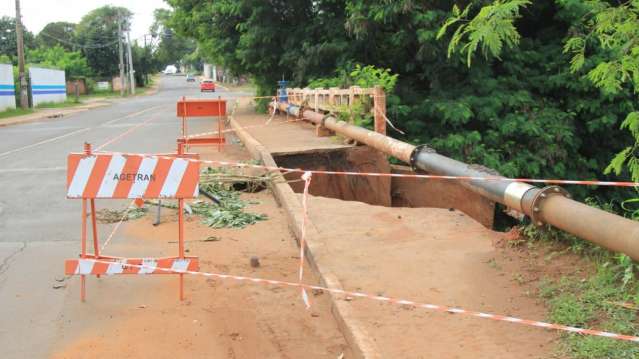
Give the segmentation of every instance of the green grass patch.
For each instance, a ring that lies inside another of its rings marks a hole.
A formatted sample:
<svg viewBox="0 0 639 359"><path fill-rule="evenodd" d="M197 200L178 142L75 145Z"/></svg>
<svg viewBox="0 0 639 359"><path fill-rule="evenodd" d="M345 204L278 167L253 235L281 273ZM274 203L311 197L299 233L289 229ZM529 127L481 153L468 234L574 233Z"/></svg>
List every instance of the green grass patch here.
<svg viewBox="0 0 639 359"><path fill-rule="evenodd" d="M539 296L543 298L549 310L548 321L571 326L596 329L618 333L639 336L639 281L637 277L639 266L626 255L614 253L589 242L577 238L562 231L548 227L539 228L530 224L522 229L527 243L544 242L554 245L559 244L560 249L547 255L544 259L548 263L565 253L573 253L586 258L592 265L588 268L579 268L574 274L562 276L558 278L543 278L539 285ZM606 338L563 333L560 345L561 354L576 359L631 358L639 358L639 344Z"/></svg>
<svg viewBox="0 0 639 359"><path fill-rule="evenodd" d="M639 323L637 319L637 311L639 307L639 287L634 279L624 285L623 280L625 269L621 263L604 263L597 266L597 272L585 278L574 276L565 276L557 281L547 279L540 284L540 296L545 299L549 309L549 321L577 327L592 328L624 334L639 335ZM634 343L620 341L607 338L587 336L566 333L562 335L560 350L571 357L580 359L623 358L639 358L639 346Z"/></svg>
<svg viewBox="0 0 639 359"><path fill-rule="evenodd" d="M12 117L24 115L29 114L34 112L34 110L30 108L26 109L18 108L14 109L13 109L2 111L0 113L0 119L10 118Z"/></svg>
<svg viewBox="0 0 639 359"><path fill-rule="evenodd" d="M39 109L44 108L64 108L77 106L83 103L79 100L77 101L72 97L63 102L48 102L40 103L35 107Z"/></svg>

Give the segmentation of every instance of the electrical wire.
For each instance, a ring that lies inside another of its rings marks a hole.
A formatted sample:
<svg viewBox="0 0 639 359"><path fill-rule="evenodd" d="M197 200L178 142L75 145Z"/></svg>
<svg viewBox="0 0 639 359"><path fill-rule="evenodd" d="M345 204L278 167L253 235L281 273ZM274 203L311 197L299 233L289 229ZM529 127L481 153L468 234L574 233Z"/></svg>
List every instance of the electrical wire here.
<svg viewBox="0 0 639 359"><path fill-rule="evenodd" d="M84 45L77 43L58 38L49 34L45 32L41 31L39 35L41 34L45 36L60 42L76 47L86 49L92 49L108 47L112 46L118 43L120 41L116 39L116 40L109 43L104 43L100 44L96 43L92 44Z"/></svg>

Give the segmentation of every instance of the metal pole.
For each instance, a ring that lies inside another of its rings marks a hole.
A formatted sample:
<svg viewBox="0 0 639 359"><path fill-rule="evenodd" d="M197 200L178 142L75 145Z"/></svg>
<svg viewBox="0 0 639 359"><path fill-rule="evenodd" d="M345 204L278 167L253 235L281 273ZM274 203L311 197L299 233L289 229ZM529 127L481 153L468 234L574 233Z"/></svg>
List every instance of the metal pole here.
<svg viewBox="0 0 639 359"><path fill-rule="evenodd" d="M181 197L178 200L178 242L179 258L184 260L184 217L184 201ZM184 274L180 273L179 276L179 297L181 301L184 300L184 289L183 291L184 283ZM178 143L177 152L177 157L183 157L184 150L182 145Z"/></svg>
<svg viewBox="0 0 639 359"><path fill-rule="evenodd" d="M24 51L23 30L21 18L20 0L15 0L16 14L16 20L15 18L16 26L17 50L18 62L18 66L20 89L20 107L25 109L29 107L28 94L27 90L28 86L25 73L25 58Z"/></svg>
<svg viewBox="0 0 639 359"><path fill-rule="evenodd" d="M135 81L133 65L132 60L131 44L130 37L130 31L127 31L127 44L128 60L129 68L130 86L130 90L132 95L135 95Z"/></svg>
<svg viewBox="0 0 639 359"><path fill-rule="evenodd" d="M120 84L120 95L123 96L125 95L124 60L123 48L122 39L122 26L121 15L118 10L118 38L119 58L119 62Z"/></svg>
<svg viewBox="0 0 639 359"><path fill-rule="evenodd" d="M86 253L87 231L87 200L83 198L82 201L82 217L81 232L82 230L81 237L81 258L86 258ZM81 301L84 302L86 297L86 276L81 274L81 286L80 291Z"/></svg>
<svg viewBox="0 0 639 359"><path fill-rule="evenodd" d="M550 224L569 233L602 246L610 250L623 253L635 260L639 260L639 223L586 205L570 199L570 195L560 187L554 186L540 188L524 183L505 180L494 171L480 166L472 166L438 154L433 150L425 146L414 146L369 130L340 121L334 117L307 110L291 104L279 102L278 106L280 110L297 117L306 119L410 164L415 168L432 174L469 177L480 177L491 178L487 180L459 181L461 185L491 200L505 205L529 216L536 225Z"/></svg>

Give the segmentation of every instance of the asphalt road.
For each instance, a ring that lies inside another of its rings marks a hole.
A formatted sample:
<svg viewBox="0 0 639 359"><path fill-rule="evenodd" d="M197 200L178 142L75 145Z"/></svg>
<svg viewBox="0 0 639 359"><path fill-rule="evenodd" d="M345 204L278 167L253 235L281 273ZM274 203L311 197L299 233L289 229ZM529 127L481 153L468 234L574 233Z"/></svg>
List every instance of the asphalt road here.
<svg viewBox="0 0 639 359"><path fill-rule="evenodd" d="M187 83L184 77L162 77L158 94L114 101L112 105L75 114L62 118L0 128L0 358L46 357L55 333L55 322L64 304L64 291L53 289L56 279L63 275L63 260L77 255L80 244L80 201L66 199L66 158L68 153L82 151L85 141L96 147L105 145L102 150L149 153L174 152L180 127L175 112L176 101L182 96L195 97L230 97L248 94L230 92L220 88L214 93L200 93L198 83ZM125 207L130 201L99 201L98 206ZM194 132L211 130L196 120L190 125ZM110 226L101 226L101 233L110 232Z"/></svg>

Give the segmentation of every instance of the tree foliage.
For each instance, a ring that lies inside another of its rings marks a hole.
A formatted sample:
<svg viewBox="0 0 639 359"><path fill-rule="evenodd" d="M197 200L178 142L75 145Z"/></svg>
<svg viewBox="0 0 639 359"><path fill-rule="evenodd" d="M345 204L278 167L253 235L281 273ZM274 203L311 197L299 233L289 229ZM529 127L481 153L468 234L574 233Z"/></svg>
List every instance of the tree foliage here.
<svg viewBox="0 0 639 359"><path fill-rule="evenodd" d="M17 64L17 54L16 27L15 18L4 16L0 18L0 56L4 55L10 59L15 64ZM29 49L34 48L35 42L33 34L23 27L23 36L25 48Z"/></svg>
<svg viewBox="0 0 639 359"><path fill-rule="evenodd" d="M84 16L76 28L76 37L79 43L82 47L82 52L96 75L103 77L109 77L117 74L119 70L118 37L118 17L121 16L123 31L126 31L130 26L130 21L133 14L126 8L107 5L93 10Z"/></svg>
<svg viewBox="0 0 639 359"><path fill-rule="evenodd" d="M160 66L172 65L180 65L186 56L195 52L196 48L195 42L190 38L180 36L168 26L172 14L170 10L164 9L156 9L154 12L154 22L150 29L151 33L154 37L159 39L154 55Z"/></svg>
<svg viewBox="0 0 639 359"><path fill-rule="evenodd" d="M42 47L37 49L28 51L27 56L27 61L32 64L37 64L58 69L64 70L67 79L77 77L87 77L92 75L92 71L88 64L87 59L78 51L68 51L59 45L49 48Z"/></svg>
<svg viewBox="0 0 639 359"><path fill-rule="evenodd" d="M340 60L347 58L350 44L345 37L343 28L345 12L342 1L320 1L298 0L289 1L227 0L212 1L168 0L174 9L170 24L180 35L192 37L197 40L200 51L208 61L222 65L235 74L245 74L253 77L262 93L271 93L275 82L283 77L301 82L309 78L332 74Z"/></svg>
<svg viewBox="0 0 639 359"><path fill-rule="evenodd" d="M507 176L562 178L598 178L615 154L633 143L631 136L618 128L626 116L638 107L636 96L627 85L615 93L604 93L594 86L590 79L570 70L573 54L564 52L566 42L586 26L583 18L590 10L585 1L571 0L507 1L466 1L457 11L452 8L458 1L370 0L306 0L264 2L253 0L229 1L169 0L174 9L171 24L178 33L195 38L203 54L213 61L231 68L234 72L254 77L262 94L273 94L278 79L283 76L297 86L324 84L349 84L351 72L359 65L389 70L389 74L397 75L393 101L389 101L388 115L407 135L394 135L412 143L427 143L445 155L494 168ZM578 197L598 195L604 198L624 198L627 194L617 190L578 187L570 190ZM587 49L582 71L592 69L611 52L597 45ZM472 57L479 51L486 56ZM469 68L469 53L473 63Z"/></svg>
<svg viewBox="0 0 639 359"><path fill-rule="evenodd" d="M60 46L67 50L73 51L77 50L74 45L76 41L75 30L76 24L68 22L53 22L47 24L38 34L35 39L37 47L44 47L49 48L57 46Z"/></svg>

